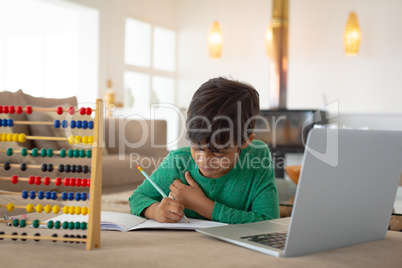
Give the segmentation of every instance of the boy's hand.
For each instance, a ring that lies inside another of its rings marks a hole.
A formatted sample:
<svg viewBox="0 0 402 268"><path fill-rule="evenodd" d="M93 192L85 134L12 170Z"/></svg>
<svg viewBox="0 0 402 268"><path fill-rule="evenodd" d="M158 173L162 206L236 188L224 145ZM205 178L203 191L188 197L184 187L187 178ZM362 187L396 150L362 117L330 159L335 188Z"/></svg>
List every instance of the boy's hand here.
<svg viewBox="0 0 402 268"><path fill-rule="evenodd" d="M213 211L214 202L206 197L204 193L197 183L193 179L188 171L185 173L185 177L189 185L183 184L180 179L175 180L169 187L171 196L182 204L188 209L195 211L206 218L211 219L212 209Z"/></svg>
<svg viewBox="0 0 402 268"><path fill-rule="evenodd" d="M154 203L150 206L144 211L144 217L151 218L159 222L168 223L175 223L181 220L184 216L184 205L177 201L170 198L163 198L160 203Z"/></svg>

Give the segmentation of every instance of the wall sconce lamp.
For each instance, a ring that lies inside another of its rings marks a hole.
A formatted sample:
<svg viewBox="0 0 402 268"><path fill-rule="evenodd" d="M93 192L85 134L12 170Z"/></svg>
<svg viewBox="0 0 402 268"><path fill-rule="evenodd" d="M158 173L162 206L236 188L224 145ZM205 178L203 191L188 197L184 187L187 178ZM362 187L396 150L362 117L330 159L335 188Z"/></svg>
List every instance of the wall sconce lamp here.
<svg viewBox="0 0 402 268"><path fill-rule="evenodd" d="M344 34L344 44L345 54L349 56L353 56L358 54L361 40L361 32L359 26L357 17L355 13L356 12L351 12L349 15L345 29Z"/></svg>
<svg viewBox="0 0 402 268"><path fill-rule="evenodd" d="M220 27L219 22L215 21L214 21L210 29L208 37L208 44L209 54L210 58L216 58L216 59L221 57L223 42L223 36L222 31Z"/></svg>

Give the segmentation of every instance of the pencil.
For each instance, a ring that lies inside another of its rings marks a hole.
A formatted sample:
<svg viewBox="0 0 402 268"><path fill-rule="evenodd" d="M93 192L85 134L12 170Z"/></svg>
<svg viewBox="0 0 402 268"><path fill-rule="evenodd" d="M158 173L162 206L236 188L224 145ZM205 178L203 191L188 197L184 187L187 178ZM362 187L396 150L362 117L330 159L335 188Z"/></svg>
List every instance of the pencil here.
<svg viewBox="0 0 402 268"><path fill-rule="evenodd" d="M160 189L160 188L148 175L138 164L137 167L138 169L145 177L153 186L164 198L168 196ZM189 223L190 223L186 216L184 216L185 220Z"/></svg>

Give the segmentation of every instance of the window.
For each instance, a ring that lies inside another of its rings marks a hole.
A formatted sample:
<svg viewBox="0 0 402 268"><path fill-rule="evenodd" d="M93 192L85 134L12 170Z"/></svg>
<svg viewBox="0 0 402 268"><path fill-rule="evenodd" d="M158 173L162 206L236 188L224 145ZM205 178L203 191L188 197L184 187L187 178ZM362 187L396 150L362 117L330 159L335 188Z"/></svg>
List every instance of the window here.
<svg viewBox="0 0 402 268"><path fill-rule="evenodd" d="M176 56L176 32L170 29L157 26L131 18L127 18L125 26L125 62L126 68L124 76L125 98L132 99L131 106L125 108L133 108L136 110L144 110L149 109L151 104L164 103L175 104L175 94Z"/></svg>
<svg viewBox="0 0 402 268"><path fill-rule="evenodd" d="M156 119L163 119L167 121L167 139L168 149L173 149L177 148L179 122L179 116L178 108L174 106L175 102L176 72L176 33L174 30L158 26L131 18L127 18L125 25L125 47L124 100L124 105L133 113Z"/></svg>
<svg viewBox="0 0 402 268"><path fill-rule="evenodd" d="M0 3L0 90L14 91L21 89L26 93L36 96L58 98L77 96L79 102L94 102L94 96L98 95L98 26L99 15L97 10L66 2L61 5L59 1L19 0L7 0Z"/></svg>

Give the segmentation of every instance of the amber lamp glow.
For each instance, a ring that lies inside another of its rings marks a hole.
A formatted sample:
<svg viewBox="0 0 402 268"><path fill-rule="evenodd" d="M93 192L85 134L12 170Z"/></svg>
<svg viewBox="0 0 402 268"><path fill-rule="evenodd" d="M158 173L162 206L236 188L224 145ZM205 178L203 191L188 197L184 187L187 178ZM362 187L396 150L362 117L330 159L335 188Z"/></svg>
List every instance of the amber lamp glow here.
<svg viewBox="0 0 402 268"><path fill-rule="evenodd" d="M345 29L344 34L344 44L345 54L349 56L357 55L358 54L361 40L361 32L359 26L357 17L355 13L356 12L351 12L349 15Z"/></svg>
<svg viewBox="0 0 402 268"><path fill-rule="evenodd" d="M221 57L223 42L223 38L222 31L218 22L216 20L212 25L209 32L208 39L208 44L209 54L210 58L219 58Z"/></svg>
<svg viewBox="0 0 402 268"><path fill-rule="evenodd" d="M268 57L268 58L272 58L272 54L273 36L272 25L270 22L267 27L267 29L265 35L265 47L266 53Z"/></svg>

